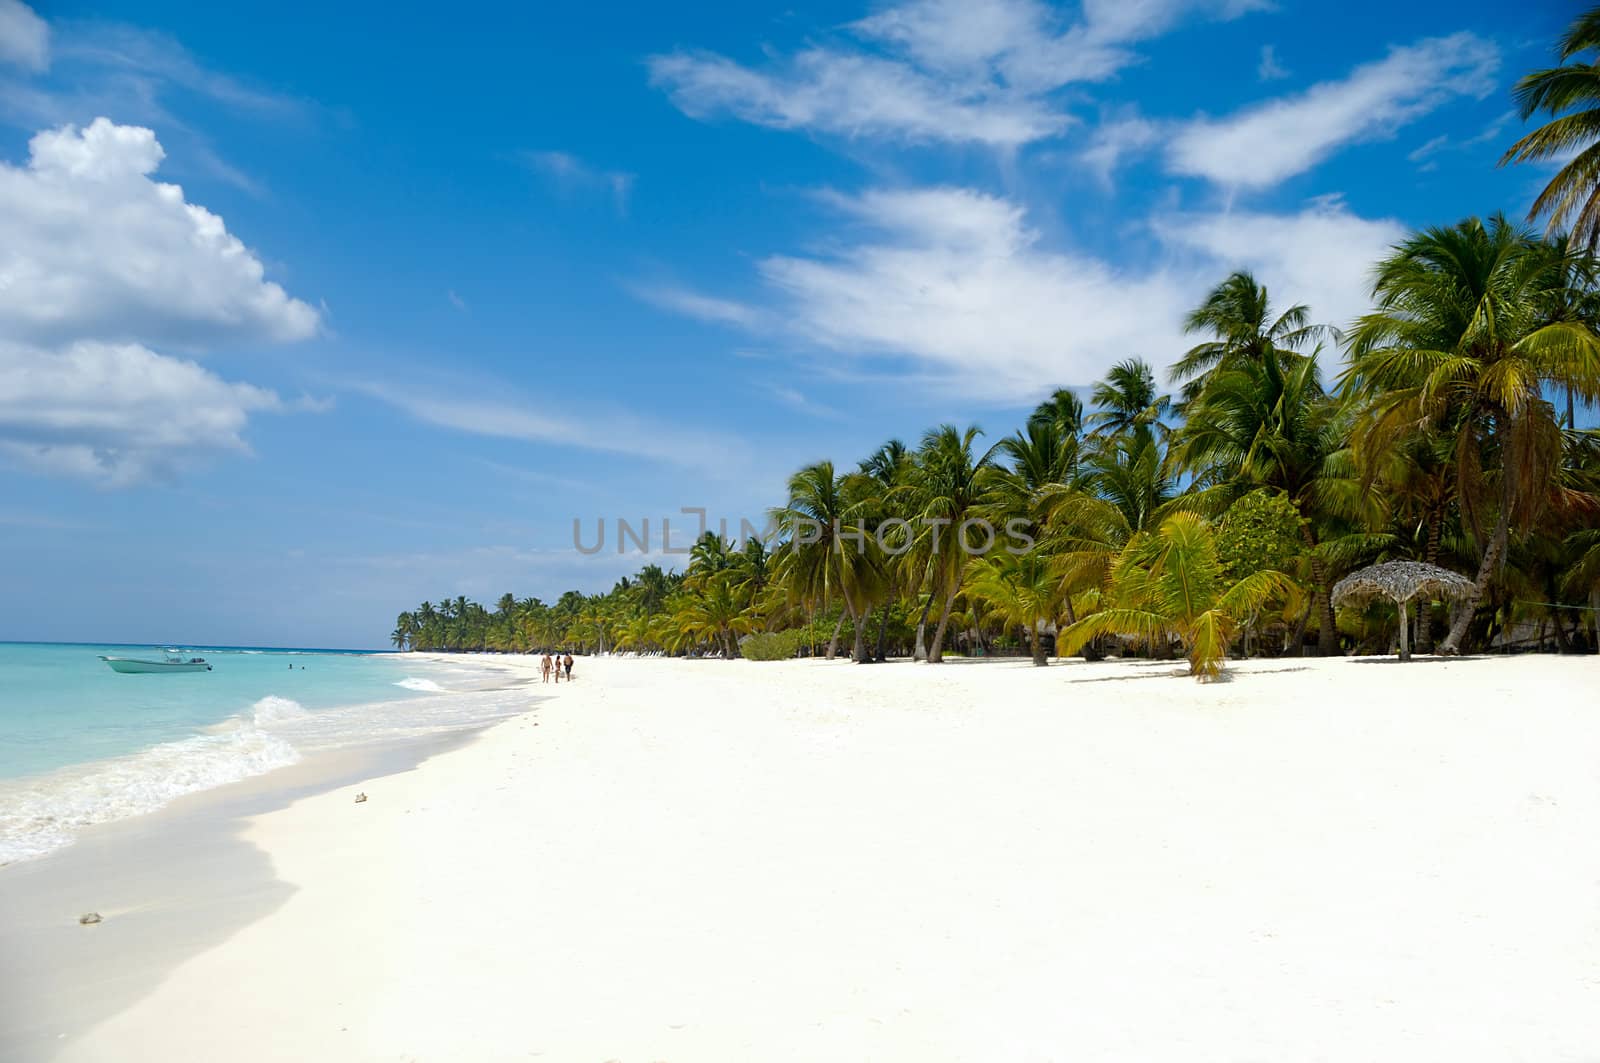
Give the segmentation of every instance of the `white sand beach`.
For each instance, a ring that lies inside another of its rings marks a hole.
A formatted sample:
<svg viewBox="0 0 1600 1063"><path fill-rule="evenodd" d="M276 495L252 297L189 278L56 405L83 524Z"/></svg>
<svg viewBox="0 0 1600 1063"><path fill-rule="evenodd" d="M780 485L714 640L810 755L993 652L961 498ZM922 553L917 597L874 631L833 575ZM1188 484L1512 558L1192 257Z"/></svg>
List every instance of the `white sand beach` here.
<svg viewBox="0 0 1600 1063"><path fill-rule="evenodd" d="M1157 662L888 664L579 659L575 684L529 687L529 712L409 771L331 790L253 818L245 832L288 895L88 1030L63 1030L56 1059L79 1061L262 1060L662 1061L975 1060L1150 1061L1597 1060L1600 1051L1600 664L1594 657L1448 661L1286 660L1234 664L1229 682L1201 686ZM66 935L113 931L119 881L103 881L105 925L76 927L77 910L59 912Z"/></svg>

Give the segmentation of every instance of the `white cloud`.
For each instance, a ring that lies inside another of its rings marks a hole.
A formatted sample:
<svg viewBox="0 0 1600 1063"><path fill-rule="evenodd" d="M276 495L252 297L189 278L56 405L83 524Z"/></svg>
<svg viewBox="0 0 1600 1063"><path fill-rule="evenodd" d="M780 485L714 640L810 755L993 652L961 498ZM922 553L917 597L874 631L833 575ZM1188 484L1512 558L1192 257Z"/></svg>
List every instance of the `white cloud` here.
<svg viewBox="0 0 1600 1063"><path fill-rule="evenodd" d="M881 138L915 143L936 142L973 143L1005 149L1059 134L1071 121L1048 96L1067 84L1102 81L1138 59L1128 46L1163 33L1190 12L1228 19L1265 5L1250 0L1086 0L1080 21L1065 27L1055 9L1035 0L906 0L847 27L870 50L848 45L812 47L758 70L711 52L683 51L650 57L651 78L686 114L701 118L724 112L754 124L857 138Z"/></svg>
<svg viewBox="0 0 1600 1063"><path fill-rule="evenodd" d="M265 278L261 260L226 229L222 218L184 199L182 188L150 179L165 154L150 129L117 125L101 117L83 130L70 125L35 135L26 167L0 164L0 303L10 338L48 345L85 338L175 346L188 349L235 340L291 341L313 336L319 326L319 313Z"/></svg>
<svg viewBox="0 0 1600 1063"><path fill-rule="evenodd" d="M42 71L49 65L50 33L47 23L27 5L18 0L0 0L0 63L8 63L33 71Z"/></svg>
<svg viewBox="0 0 1600 1063"><path fill-rule="evenodd" d="M1299 302L1310 306L1315 320L1346 328L1369 309L1373 265L1406 236L1407 228L1395 219L1365 219L1354 214L1336 198L1324 198L1293 214L1242 212L1168 215L1155 220L1156 233L1167 245L1196 253L1196 261L1220 279L1220 273L1241 268L1253 270L1283 307Z"/></svg>
<svg viewBox="0 0 1600 1063"><path fill-rule="evenodd" d="M41 472L91 480L107 486L123 486L143 479L170 477L214 451L248 452L242 433L251 413L285 408L273 392L246 384L228 382L192 362L164 356L138 345L81 341L55 351L0 341L0 451L16 462Z"/></svg>
<svg viewBox="0 0 1600 1063"><path fill-rule="evenodd" d="M977 400L1024 403L1055 387L1087 384L1118 360L1137 355L1163 367L1193 343L1182 332L1182 319L1228 271L1251 268L1281 304L1308 303L1316 319L1344 326L1365 309L1370 267L1405 232L1399 222L1359 218L1336 200L1320 200L1292 213L1192 213L1159 215L1148 225L1159 265L1123 268L1071 248L1051 248L1029 227L1023 207L1007 199L958 188L871 191L857 197L824 197L861 227L860 237L832 241L833 253L823 256L774 255L759 264L773 297L763 334L776 322L792 335L827 350L846 374L859 375L868 360L894 364L896 385L915 384Z"/></svg>
<svg viewBox="0 0 1600 1063"><path fill-rule="evenodd" d="M311 399L286 404L272 391L224 379L194 363L159 353L152 346L170 345L193 350L224 343L302 339L316 332L318 313L266 279L259 259L227 230L221 218L186 200L180 187L150 180L165 154L151 131L99 119L83 130L69 125L35 135L26 167L0 163L0 310L6 332L0 343L0 455L27 468L116 486L169 476L216 451L246 452L243 431L252 412L326 409Z"/></svg>
<svg viewBox="0 0 1600 1063"><path fill-rule="evenodd" d="M1266 81L1283 79L1290 76L1290 71L1285 68L1277 58L1274 45L1268 44L1262 46L1257 70L1259 80Z"/></svg>
<svg viewBox="0 0 1600 1063"><path fill-rule="evenodd" d="M1127 116L1102 121L1091 136L1089 146L1078 155L1079 160L1098 176L1103 184L1110 185L1117 169L1127 159L1145 153L1162 142L1166 132L1161 124L1128 111Z"/></svg>
<svg viewBox="0 0 1600 1063"><path fill-rule="evenodd" d="M1023 210L1010 201L957 188L869 193L839 204L875 230L870 238L826 259L774 256L761 263L761 272L783 299L793 330L842 354L904 356L935 382L981 399L1022 399L1053 385L1091 381L1109 363L1133 353L1171 350L1176 323L1189 300L1182 284L1161 272L1137 275L1088 256L1044 250L1024 223Z"/></svg>
<svg viewBox="0 0 1600 1063"><path fill-rule="evenodd" d="M1345 79L1320 83L1299 94L1262 103L1224 119L1199 118L1185 125L1172 140L1167 161L1172 172L1205 178L1225 186L1264 189L1310 169L1347 144L1390 136L1400 127L1460 96L1482 97L1492 91L1500 54L1494 44L1466 32L1391 49L1387 58L1355 68Z"/></svg>
<svg viewBox="0 0 1600 1063"><path fill-rule="evenodd" d="M563 193L598 187L608 190L619 214L626 214L629 197L637 175L620 171L603 170L592 166L576 156L563 151L529 151L521 154L522 159L529 167L554 183Z"/></svg>

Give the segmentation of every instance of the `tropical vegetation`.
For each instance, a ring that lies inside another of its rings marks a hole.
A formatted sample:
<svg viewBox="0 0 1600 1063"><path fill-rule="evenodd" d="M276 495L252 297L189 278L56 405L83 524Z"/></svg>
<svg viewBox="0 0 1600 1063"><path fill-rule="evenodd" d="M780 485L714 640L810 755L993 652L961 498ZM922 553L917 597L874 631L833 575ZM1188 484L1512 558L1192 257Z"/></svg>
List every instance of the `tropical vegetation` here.
<svg viewBox="0 0 1600 1063"><path fill-rule="evenodd" d="M1545 111L1553 120L1514 144L1508 159L1570 157L1533 208L1553 226L1543 235L1494 213L1415 231L1372 267L1371 309L1356 321L1334 323L1243 270L1221 279L1184 321L1193 341L1161 376L1144 357L1126 357L1089 387L1055 387L1010 435L988 435L976 425L938 425L910 444L893 438L852 465L820 461L794 472L763 536L701 535L680 573L651 563L602 594L566 593L552 603L505 594L491 609L458 596L400 613L391 639L404 649L519 651L542 648L773 659L805 654L871 663L899 656L937 664L948 654L1098 657L1110 653L1187 658L1193 675L1215 677L1228 655L1383 652L1397 641L1398 613L1384 606L1338 610L1331 591L1343 574L1379 560L1417 560L1456 570L1473 581L1464 604L1419 603L1412 616L1417 652L1457 653L1516 647L1595 652L1600 616L1600 433L1577 422L1600 396L1600 66L1600 9L1581 16L1560 43L1561 66L1529 75L1516 89L1526 116Z"/></svg>

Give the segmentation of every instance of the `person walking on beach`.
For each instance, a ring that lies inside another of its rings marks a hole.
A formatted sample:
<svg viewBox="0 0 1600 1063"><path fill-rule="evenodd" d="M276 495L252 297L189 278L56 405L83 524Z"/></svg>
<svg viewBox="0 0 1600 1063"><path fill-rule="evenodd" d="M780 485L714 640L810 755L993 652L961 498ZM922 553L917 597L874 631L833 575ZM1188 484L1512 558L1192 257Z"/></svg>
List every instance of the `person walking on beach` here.
<svg viewBox="0 0 1600 1063"><path fill-rule="evenodd" d="M562 663L564 666L567 680L570 682L572 679L573 658L569 652L564 655Z"/></svg>
<svg viewBox="0 0 1600 1063"><path fill-rule="evenodd" d="M553 667L553 663L551 654L547 652L543 656L541 663L542 682L547 683L551 682L551 674Z"/></svg>

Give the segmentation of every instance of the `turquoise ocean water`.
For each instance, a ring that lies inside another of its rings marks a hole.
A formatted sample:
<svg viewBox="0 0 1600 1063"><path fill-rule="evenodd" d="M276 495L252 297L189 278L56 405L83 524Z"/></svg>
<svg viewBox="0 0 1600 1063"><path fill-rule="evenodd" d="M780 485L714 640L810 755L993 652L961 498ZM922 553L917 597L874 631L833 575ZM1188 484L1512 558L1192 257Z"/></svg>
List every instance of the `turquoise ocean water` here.
<svg viewBox="0 0 1600 1063"><path fill-rule="evenodd" d="M126 675L111 671L98 654L160 658L160 647L0 643L0 864L38 856L69 843L86 826L155 810L177 797L284 767L313 752L482 725L525 709L527 698L508 688L506 676L472 664L436 664L398 655L319 650L184 647L185 656L202 655L214 666L212 672Z"/></svg>

